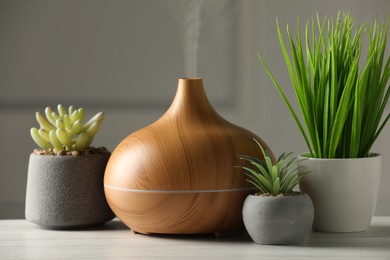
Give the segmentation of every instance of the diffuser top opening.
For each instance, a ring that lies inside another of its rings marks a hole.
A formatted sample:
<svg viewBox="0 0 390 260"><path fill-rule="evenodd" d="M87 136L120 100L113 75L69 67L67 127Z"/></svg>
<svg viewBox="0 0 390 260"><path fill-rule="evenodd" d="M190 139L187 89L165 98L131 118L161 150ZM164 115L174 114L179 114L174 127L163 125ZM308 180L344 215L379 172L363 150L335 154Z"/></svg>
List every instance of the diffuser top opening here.
<svg viewBox="0 0 390 260"><path fill-rule="evenodd" d="M180 78L178 79L185 80L202 80L202 78L200 77L186 77L184 78Z"/></svg>

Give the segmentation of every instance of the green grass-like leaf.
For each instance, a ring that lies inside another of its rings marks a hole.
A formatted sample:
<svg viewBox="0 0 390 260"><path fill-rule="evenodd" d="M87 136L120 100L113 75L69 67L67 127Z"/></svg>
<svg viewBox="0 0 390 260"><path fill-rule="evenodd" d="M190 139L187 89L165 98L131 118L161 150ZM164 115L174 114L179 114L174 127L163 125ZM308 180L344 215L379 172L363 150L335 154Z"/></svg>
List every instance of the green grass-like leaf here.
<svg viewBox="0 0 390 260"><path fill-rule="evenodd" d="M369 155L371 147L389 120L390 113L384 116L384 120L381 122L390 94L388 83L390 76L390 57L385 57L389 20L381 25L377 19L372 27L367 23L356 25L353 17L348 13L338 14L337 19L325 18L321 21L318 15L316 21L313 19L305 24L303 34L298 20L295 39L287 25L286 29L287 41L285 41L280 25L276 20L277 32L281 48L300 110L302 121L298 116L291 103L260 55L258 57L291 113L305 141L311 156L319 158L350 158L365 157ZM362 66L362 51L365 36L368 36L367 58ZM286 42L290 46L288 51Z"/></svg>

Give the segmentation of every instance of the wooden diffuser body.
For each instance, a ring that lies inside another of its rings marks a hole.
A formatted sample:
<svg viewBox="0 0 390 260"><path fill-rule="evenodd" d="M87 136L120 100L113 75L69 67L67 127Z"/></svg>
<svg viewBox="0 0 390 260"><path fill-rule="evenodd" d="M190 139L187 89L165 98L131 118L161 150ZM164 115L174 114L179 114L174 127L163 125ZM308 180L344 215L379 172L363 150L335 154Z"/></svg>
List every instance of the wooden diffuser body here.
<svg viewBox="0 0 390 260"><path fill-rule="evenodd" d="M174 100L168 111L156 122L126 137L113 152L106 168L104 181L106 198L112 210L134 232L147 233L185 234L230 232L243 229L242 214L242 205L248 193L253 192L253 188L245 180L245 175L236 166L244 163L238 157L243 154L262 157L260 149L256 145L253 138L257 139L265 149L269 149L261 139L252 133L228 122L215 112L205 94L201 78L179 79L178 89Z"/></svg>

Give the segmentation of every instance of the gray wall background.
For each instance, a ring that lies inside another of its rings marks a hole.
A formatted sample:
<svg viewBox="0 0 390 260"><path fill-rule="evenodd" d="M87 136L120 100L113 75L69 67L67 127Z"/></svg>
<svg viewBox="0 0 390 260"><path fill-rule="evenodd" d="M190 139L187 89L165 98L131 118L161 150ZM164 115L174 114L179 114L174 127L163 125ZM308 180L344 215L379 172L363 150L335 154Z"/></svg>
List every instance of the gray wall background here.
<svg viewBox="0 0 390 260"><path fill-rule="evenodd" d="M0 0L0 144L0 218L24 218L24 205L28 158L35 146L29 135L29 129L36 125L35 112L57 104L84 106L90 116L99 111L106 111L106 119L94 141L94 145L103 145L112 150L128 134L151 123L162 115L168 107L176 91L177 78L185 76L183 36L183 27L177 17L182 13L178 0L153 1L149 0L115 0L111 1L95 0L38 0L32 1L10 0ZM372 20L377 16L383 18L390 13L390 1L382 0L319 1L303 0L288 1L276 0L241 0L206 0L203 7L198 52L198 76L203 77L207 94L218 112L230 121L247 128L261 136L277 154L286 151L302 152L306 150L304 143L289 113L257 59L258 49L292 99L293 95L280 51L275 30L275 18L278 17L280 24L294 24L298 14L303 22L317 13L336 17L338 10L350 10L358 21ZM387 125L373 150L383 154L383 177L376 215L390 215L390 147L390 129Z"/></svg>

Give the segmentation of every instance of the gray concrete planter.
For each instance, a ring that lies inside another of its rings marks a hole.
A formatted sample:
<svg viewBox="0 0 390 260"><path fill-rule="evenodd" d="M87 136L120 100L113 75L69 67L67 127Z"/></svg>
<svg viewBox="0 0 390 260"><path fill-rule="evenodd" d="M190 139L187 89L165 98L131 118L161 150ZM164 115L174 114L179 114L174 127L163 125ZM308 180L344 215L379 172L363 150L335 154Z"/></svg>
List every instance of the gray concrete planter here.
<svg viewBox="0 0 390 260"><path fill-rule="evenodd" d="M249 234L255 243L264 244L284 245L289 244L298 244L302 243L306 235L310 231L314 216L314 210L311 200L307 194L302 193L297 195L275 197L271 196L261 196L249 195L246 199L243 206L243 220L246 228Z"/></svg>
<svg viewBox="0 0 390 260"><path fill-rule="evenodd" d="M31 153L29 162L27 183L26 204L25 212L27 220L45 228L54 229L68 229L88 227L102 224L112 219L114 215L107 203L104 195L103 182L104 172L110 153L77 156L59 156L39 155Z"/></svg>

